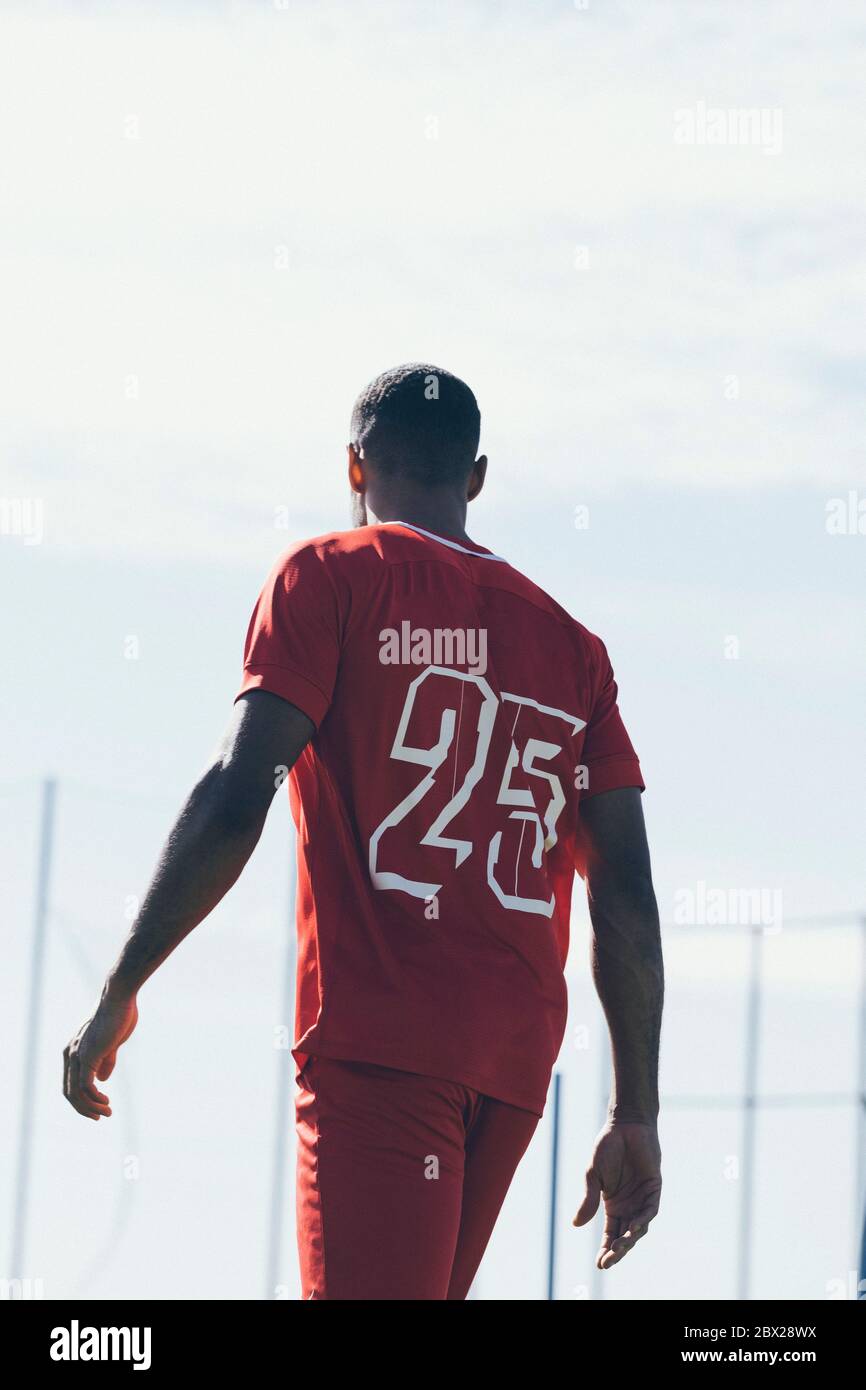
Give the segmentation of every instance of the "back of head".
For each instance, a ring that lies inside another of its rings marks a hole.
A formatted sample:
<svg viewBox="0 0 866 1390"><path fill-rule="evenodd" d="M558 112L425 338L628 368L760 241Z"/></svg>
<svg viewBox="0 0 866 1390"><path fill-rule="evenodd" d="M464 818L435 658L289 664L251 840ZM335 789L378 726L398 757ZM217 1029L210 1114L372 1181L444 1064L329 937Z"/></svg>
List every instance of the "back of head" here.
<svg viewBox="0 0 866 1390"><path fill-rule="evenodd" d="M480 414L474 394L465 383L449 372L429 364L409 363L385 371L369 384L357 398L351 416L352 443L383 477L401 477L431 487L465 482L476 459L480 433Z"/></svg>

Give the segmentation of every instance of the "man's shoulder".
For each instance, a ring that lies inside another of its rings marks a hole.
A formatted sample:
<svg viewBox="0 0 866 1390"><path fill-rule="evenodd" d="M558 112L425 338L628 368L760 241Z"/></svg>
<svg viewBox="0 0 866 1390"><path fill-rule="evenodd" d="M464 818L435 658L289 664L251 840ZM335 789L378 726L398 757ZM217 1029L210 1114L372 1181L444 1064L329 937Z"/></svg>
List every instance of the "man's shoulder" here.
<svg viewBox="0 0 866 1390"><path fill-rule="evenodd" d="M364 535L372 528L364 527L348 530L336 530L293 542L280 553L274 563L274 569L289 574L311 575L326 570L333 573L351 565L371 549L371 537Z"/></svg>
<svg viewBox="0 0 866 1390"><path fill-rule="evenodd" d="M506 586L536 609L546 613L568 631L579 648L588 656L595 659L604 652L604 645L600 638L572 615L566 608L545 589L511 564L507 564L497 571L496 581L499 586Z"/></svg>

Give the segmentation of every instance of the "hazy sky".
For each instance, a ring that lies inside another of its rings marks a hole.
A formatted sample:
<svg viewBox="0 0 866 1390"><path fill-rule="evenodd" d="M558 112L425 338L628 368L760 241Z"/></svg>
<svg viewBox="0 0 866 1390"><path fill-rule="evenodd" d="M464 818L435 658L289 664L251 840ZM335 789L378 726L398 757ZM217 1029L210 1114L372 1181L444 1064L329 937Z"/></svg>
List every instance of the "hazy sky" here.
<svg viewBox="0 0 866 1390"><path fill-rule="evenodd" d="M348 524L343 451L353 395L384 366L421 357L465 375L480 401L490 482L470 513L469 534L529 573L609 645L625 718L642 759L658 896L665 921L713 893L776 905L764 952L771 985L762 1043L763 1090L850 1093L855 1085L857 942L850 928L800 933L792 919L866 910L862 847L866 517L864 433L864 13L859 3L610 3L453 3L5 5L0 23L0 353L0 482L4 644L1 874L9 887L10 956L1 1006L9 1037L1 1197L11 1207L40 777L53 772L61 783L38 1095L29 1270L53 1294L260 1297L277 1077L272 1030L281 1022L288 813L281 801L242 884L142 995L142 1022L112 1081L116 1117L88 1126L58 1099L60 1050L87 1010L177 807L229 714L249 611L274 556L292 540ZM853 1113L841 1101L806 1116L775 1108L762 1122L756 1293L820 1298L852 1265ZM735 1112L673 1109L665 1119L666 1205L651 1238L605 1284L612 1297L669 1295L730 1293L740 1178L730 1176L741 1143ZM663 1063L668 1093L736 1093L742 1077L744 933L699 924L669 934L670 988ZM599 1105L600 1038L587 977L585 907L577 891L566 1081L560 1297L587 1287L591 1236L569 1230ZM482 1297L542 1297L549 1133L544 1126L519 1178L479 1284ZM285 1288L295 1291L290 1199L286 1197ZM801 1193L827 1181L826 1207L803 1216ZM573 1046L580 1023L591 1023L588 1047Z"/></svg>

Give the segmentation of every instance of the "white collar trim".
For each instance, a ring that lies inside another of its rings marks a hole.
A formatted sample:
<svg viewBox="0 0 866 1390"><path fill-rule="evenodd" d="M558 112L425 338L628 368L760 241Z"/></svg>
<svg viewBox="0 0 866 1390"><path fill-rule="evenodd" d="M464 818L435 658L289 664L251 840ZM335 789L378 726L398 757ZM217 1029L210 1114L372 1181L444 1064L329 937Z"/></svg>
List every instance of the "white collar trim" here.
<svg viewBox="0 0 866 1390"><path fill-rule="evenodd" d="M490 560L508 564L506 558L490 553L480 553L470 549L453 540L447 539L413 524L394 520L376 524L402 526L454 550L481 560Z"/></svg>

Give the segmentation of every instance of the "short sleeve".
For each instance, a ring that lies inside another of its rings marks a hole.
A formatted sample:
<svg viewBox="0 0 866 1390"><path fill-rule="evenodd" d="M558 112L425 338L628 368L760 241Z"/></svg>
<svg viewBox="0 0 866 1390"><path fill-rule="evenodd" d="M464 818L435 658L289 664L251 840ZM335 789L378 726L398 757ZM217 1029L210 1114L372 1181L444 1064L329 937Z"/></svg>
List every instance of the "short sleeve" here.
<svg viewBox="0 0 866 1390"><path fill-rule="evenodd" d="M583 798L624 787L637 787L644 791L644 783L638 758L622 720L617 703L618 689L606 648L599 640L598 645L600 664L596 693L583 744L582 762L587 769L587 785L582 794Z"/></svg>
<svg viewBox="0 0 866 1390"><path fill-rule="evenodd" d="M342 624L338 591L328 570L327 553L308 544L279 559L265 582L249 623L244 652L243 681L236 699L251 690L261 689L277 695L298 707L318 728L330 704L339 664Z"/></svg>

